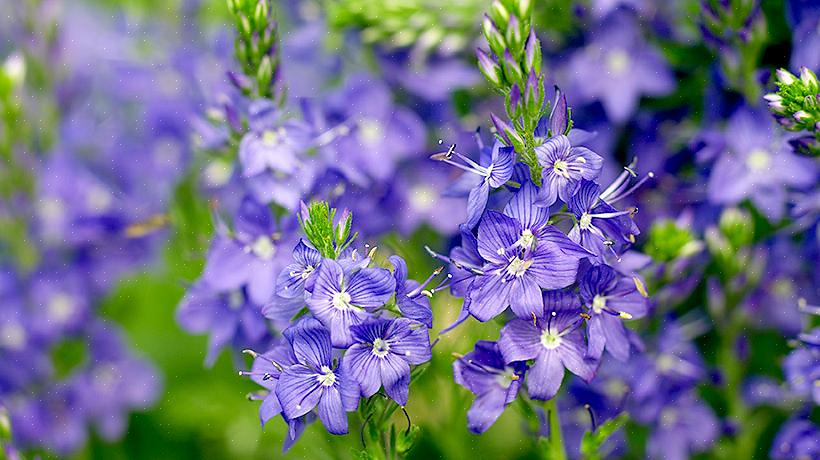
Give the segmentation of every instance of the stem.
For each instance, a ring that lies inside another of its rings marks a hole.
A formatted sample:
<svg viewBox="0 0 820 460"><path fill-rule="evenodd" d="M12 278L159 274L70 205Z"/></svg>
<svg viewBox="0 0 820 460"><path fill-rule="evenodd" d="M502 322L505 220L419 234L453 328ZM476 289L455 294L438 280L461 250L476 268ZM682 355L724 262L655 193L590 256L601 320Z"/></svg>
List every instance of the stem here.
<svg viewBox="0 0 820 460"><path fill-rule="evenodd" d="M547 413L550 431L549 432L549 443L548 458L552 460L565 460L567 458L562 435L558 408L557 407L556 399L555 397L545 402L544 406Z"/></svg>

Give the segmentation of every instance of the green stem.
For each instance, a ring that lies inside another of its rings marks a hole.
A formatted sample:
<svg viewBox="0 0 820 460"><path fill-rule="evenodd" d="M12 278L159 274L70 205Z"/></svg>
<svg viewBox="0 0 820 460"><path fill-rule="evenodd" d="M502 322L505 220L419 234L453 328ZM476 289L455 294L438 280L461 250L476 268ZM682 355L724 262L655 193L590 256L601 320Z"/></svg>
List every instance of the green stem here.
<svg viewBox="0 0 820 460"><path fill-rule="evenodd" d="M549 427L550 428L548 458L551 460L566 460L567 456L566 456L560 422L560 417L555 397L545 402L544 408L547 412Z"/></svg>

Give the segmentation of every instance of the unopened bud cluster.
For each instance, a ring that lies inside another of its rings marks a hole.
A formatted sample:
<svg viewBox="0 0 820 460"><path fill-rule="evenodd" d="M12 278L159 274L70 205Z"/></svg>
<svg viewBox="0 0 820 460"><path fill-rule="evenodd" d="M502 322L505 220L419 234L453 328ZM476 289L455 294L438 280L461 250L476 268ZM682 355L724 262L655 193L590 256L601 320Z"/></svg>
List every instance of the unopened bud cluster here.
<svg viewBox="0 0 820 460"><path fill-rule="evenodd" d="M241 67L241 72L228 72L231 83L239 89L247 96L267 98L274 98L277 94L276 86L279 74L279 63L277 23L274 19L270 0L227 0L228 8L235 21L235 26L237 33L235 40L235 55Z"/></svg>
<svg viewBox="0 0 820 460"><path fill-rule="evenodd" d="M477 55L480 70L491 84L505 96L505 106L507 114L512 123L507 123L495 116L491 117L500 137L508 145L513 146L523 162L530 166L533 178L537 183L540 176L540 168L534 154L534 142L532 134L538 121L545 112L545 100L544 77L541 71L542 54L540 42L531 26L530 17L532 13L533 3L528 0L495 0L484 18L482 28L489 47L489 52L478 48Z"/></svg>
<svg viewBox="0 0 820 460"><path fill-rule="evenodd" d="M769 108L775 115L778 121L785 129L798 132L803 131L807 133L791 142L798 152L815 156L820 155L820 84L815 73L806 67L802 67L797 77L785 69L779 69L776 73L777 77L776 82L779 88L777 92L768 94L764 97L768 103Z"/></svg>

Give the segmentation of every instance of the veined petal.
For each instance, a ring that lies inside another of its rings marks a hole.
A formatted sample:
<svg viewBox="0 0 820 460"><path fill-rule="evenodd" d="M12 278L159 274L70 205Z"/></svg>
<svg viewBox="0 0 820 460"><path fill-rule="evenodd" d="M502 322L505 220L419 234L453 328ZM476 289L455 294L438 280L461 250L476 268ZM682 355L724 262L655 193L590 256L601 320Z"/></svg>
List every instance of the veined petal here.
<svg viewBox="0 0 820 460"><path fill-rule="evenodd" d="M331 338L330 333L327 328L314 318L304 317L295 324L283 332L285 336L292 346L295 357L300 362L312 366L317 369L323 366L330 366L332 357Z"/></svg>
<svg viewBox="0 0 820 460"><path fill-rule="evenodd" d="M483 322L493 318L505 310L509 304L513 283L504 282L501 276L493 274L478 276L473 283L473 290L469 292L470 304L469 311L478 320Z"/></svg>
<svg viewBox="0 0 820 460"><path fill-rule="evenodd" d="M541 344L541 330L530 320L515 319L506 324L501 330L498 345L500 351L506 363L520 361L524 361L537 358L544 348Z"/></svg>
<svg viewBox="0 0 820 460"><path fill-rule="evenodd" d="M490 175L487 181L490 187L496 188L503 186L510 178L512 176L516 157L513 147L499 147L493 154L492 170L490 171Z"/></svg>
<svg viewBox="0 0 820 460"><path fill-rule="evenodd" d="M532 399L543 400L548 400L554 397L560 388L564 376L565 368L556 350L545 350L536 360L529 373L527 379L527 383L529 394Z"/></svg>
<svg viewBox="0 0 820 460"><path fill-rule="evenodd" d="M378 391L382 384L381 379L379 358L372 351L372 347L362 343L356 343L351 346L345 354L343 363L345 370L359 385L361 390L361 394L365 397L370 397Z"/></svg>
<svg viewBox="0 0 820 460"><path fill-rule="evenodd" d="M399 318L394 320L386 336L391 352L411 364L417 365L429 361L432 357L428 329L420 323L404 318Z"/></svg>
<svg viewBox="0 0 820 460"><path fill-rule="evenodd" d="M506 407L505 397L507 392L498 389L484 393L476 397L467 414L468 428L473 434L481 434L491 427L500 416Z"/></svg>
<svg viewBox="0 0 820 460"><path fill-rule="evenodd" d="M388 270L380 268L365 268L353 274L350 278L347 290L351 298L351 304L369 310L373 310L384 305L385 303L395 291L396 285L395 280Z"/></svg>
<svg viewBox="0 0 820 460"><path fill-rule="evenodd" d="M622 322L619 318L606 314L598 314L601 318L604 334L606 338L606 350L617 360L624 362L628 360L630 352L630 345L628 335Z"/></svg>
<svg viewBox="0 0 820 460"><path fill-rule="evenodd" d="M480 220L485 210L489 195L489 185L486 180L482 180L480 184L471 190L468 197L467 208L467 220L463 225L471 230Z"/></svg>
<svg viewBox="0 0 820 460"><path fill-rule="evenodd" d="M260 406L259 413L261 424L263 428L267 421L281 413L282 409L277 396L272 390L265 398Z"/></svg>
<svg viewBox="0 0 820 460"><path fill-rule="evenodd" d="M586 355L587 358L595 360L599 360L601 358L606 342L606 337L603 330L601 315L594 315L588 322L588 345Z"/></svg>
<svg viewBox="0 0 820 460"><path fill-rule="evenodd" d="M527 319L532 317L532 314L541 314L544 308L541 289L532 277L522 277L508 282L514 285L510 298L510 305L513 312L521 319Z"/></svg>
<svg viewBox="0 0 820 460"><path fill-rule="evenodd" d="M410 371L409 364L404 360L394 354L390 353L380 360L380 365L382 381L388 396L401 406L407 405L410 377Z"/></svg>
<svg viewBox="0 0 820 460"><path fill-rule="evenodd" d="M359 325L371 317L367 312L356 310L341 310L335 312L330 321L330 326L331 340L333 347L342 348L348 348L354 341L350 330L351 326Z"/></svg>
<svg viewBox="0 0 820 460"><path fill-rule="evenodd" d="M539 242L536 249L532 255L533 263L527 271L528 275L534 276L536 281L541 288L546 289L558 289L566 287L575 282L579 264L579 259L573 256L567 255L560 250L555 244L548 242Z"/></svg>
<svg viewBox="0 0 820 460"><path fill-rule="evenodd" d="M539 190L532 182L526 180L505 207L504 214L518 220L524 229L539 229L545 226L549 218L549 209L535 205L538 198Z"/></svg>
<svg viewBox="0 0 820 460"><path fill-rule="evenodd" d="M510 217L494 211L487 211L479 226L477 243L479 253L484 259L497 264L505 264L509 261L508 257L504 255L504 251L511 247L518 240L522 230L521 225L518 221Z"/></svg>
<svg viewBox="0 0 820 460"><path fill-rule="evenodd" d="M284 370L280 376L279 383L276 389L276 395L282 407L283 414L289 419L294 419L310 412L319 402L322 393L320 384L317 379L318 374L304 365L298 364L289 367Z"/></svg>
<svg viewBox="0 0 820 460"><path fill-rule="evenodd" d="M343 407L339 389L334 386L323 389L323 394L318 404L318 416L329 433L339 435L348 433L348 424L347 415Z"/></svg>
<svg viewBox="0 0 820 460"><path fill-rule="evenodd" d="M582 334L577 330L563 336L561 344L558 349L563 365L569 370L589 383L595 375L597 367L597 361L585 358L586 352L586 347L584 343Z"/></svg>

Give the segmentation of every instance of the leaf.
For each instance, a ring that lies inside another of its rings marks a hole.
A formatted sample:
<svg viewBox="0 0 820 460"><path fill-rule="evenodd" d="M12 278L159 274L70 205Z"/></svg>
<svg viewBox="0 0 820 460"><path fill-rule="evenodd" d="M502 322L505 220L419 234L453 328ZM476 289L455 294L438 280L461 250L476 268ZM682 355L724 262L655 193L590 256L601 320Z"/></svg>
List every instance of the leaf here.
<svg viewBox="0 0 820 460"><path fill-rule="evenodd" d="M605 456L601 449L603 445L611 436L625 425L629 419L629 415L624 412L600 425L597 430L585 432L582 439L580 448L582 457L587 460L594 460L603 459Z"/></svg>
<svg viewBox="0 0 820 460"><path fill-rule="evenodd" d="M419 425L411 425L409 430L399 432L396 441L396 451L399 456L403 456L413 448L418 438L420 431Z"/></svg>

